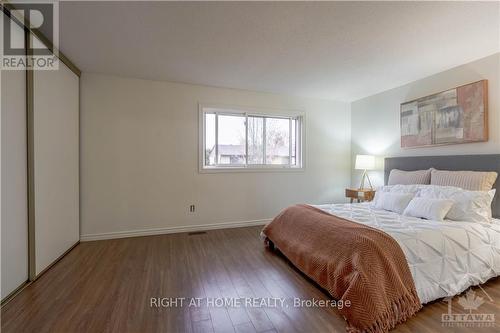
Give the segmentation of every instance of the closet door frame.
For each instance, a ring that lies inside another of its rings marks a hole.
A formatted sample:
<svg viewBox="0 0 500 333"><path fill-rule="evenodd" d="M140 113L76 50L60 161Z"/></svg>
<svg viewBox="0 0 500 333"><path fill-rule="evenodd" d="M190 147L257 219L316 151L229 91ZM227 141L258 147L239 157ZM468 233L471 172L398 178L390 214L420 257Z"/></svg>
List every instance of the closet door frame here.
<svg viewBox="0 0 500 333"><path fill-rule="evenodd" d="M28 239L28 280L13 291L1 300L1 307L8 302L27 286L34 281L49 269L76 246L79 242L77 242L64 252L61 256L57 258L42 271L38 275L36 272L35 222L35 181L34 177L35 171L34 148L35 147L34 134L34 73L31 68L25 69L26 81L26 115L27 137L27 181L28 187L27 191ZM33 38L37 38L41 42L65 65L80 79L81 75L81 71L59 50L54 47L53 43L40 32L30 29L30 23L28 18L21 19L11 14L11 10L16 10L15 4L4 2L0 5L0 10L5 14L6 18L13 21L24 29L24 38L27 57L33 55L32 48L33 42ZM80 175L78 180L80 182Z"/></svg>
<svg viewBox="0 0 500 333"><path fill-rule="evenodd" d="M30 282L35 280L36 276L36 270L35 225L35 200L34 191L35 185L34 172L35 168L34 157L34 92L34 78L33 71L27 68L26 73L26 90L27 132L27 140L28 182L28 264L28 277ZM32 49L32 36L28 29L25 29L25 41L27 58L33 54Z"/></svg>

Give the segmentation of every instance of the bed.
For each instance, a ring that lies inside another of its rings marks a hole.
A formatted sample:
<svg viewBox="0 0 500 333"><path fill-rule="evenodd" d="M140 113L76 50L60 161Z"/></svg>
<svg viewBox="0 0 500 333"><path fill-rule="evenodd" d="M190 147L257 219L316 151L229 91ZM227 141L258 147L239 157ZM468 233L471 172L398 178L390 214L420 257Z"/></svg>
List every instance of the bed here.
<svg viewBox="0 0 500 333"><path fill-rule="evenodd" d="M335 215L382 230L395 239L403 251L409 266L419 298L422 304L441 298L457 295L471 286L486 282L490 278L500 275L500 220L495 219L490 223L464 222L444 221L446 222L428 221L422 222L419 218L403 216L393 212L371 209L369 202L359 204L345 204L317 205L316 207Z"/></svg>
<svg viewBox="0 0 500 333"><path fill-rule="evenodd" d="M405 258L414 286L403 292L410 294L415 291L420 302L420 307L414 307L403 316L399 313L389 313L393 318L383 324L369 326L363 321L356 323L356 318L365 316L363 307L352 313L342 313L348 322L347 330L351 332L384 332L410 317L424 304L434 300L459 294L468 288L485 282L489 279L500 275L500 213L499 194L492 201L492 218L489 223L483 223L464 221L453 221L446 219L442 221L426 220L389 211L375 208L371 203L310 205L316 209L338 219L335 223L341 223L344 218L346 227L351 221L388 235L396 242ZM432 168L448 170L494 171L500 174L500 155L476 155L470 156L408 157L386 158L385 163L385 179L387 183L390 171L396 169L408 171ZM318 269L313 270L307 258L307 252L315 246L306 242L321 242L321 235L315 238L300 236L289 246L295 248L291 252L286 238L293 238L293 227L303 235L308 233L299 227L309 222L302 211L302 220L288 222L289 217L279 215L277 219L288 233L285 237L276 237L276 233L268 239L272 247L275 243L273 237L279 238L280 248L285 248L284 254L302 271L332 294L333 298L341 298L341 293L331 287L338 285L338 281L326 283L316 273ZM329 250L319 254L319 261L323 260L322 271L335 269L335 264L328 263L327 252L330 256L335 253L342 239L336 239ZM346 255L355 256L367 256L354 251ZM343 280L344 276L334 275L336 280ZM311 262L318 262L318 253ZM404 278L404 266L399 276ZM351 272L357 272L360 268L351 268ZM374 251L380 251L379 247L373 246ZM330 247L323 242L321 248ZM343 292L353 286L347 285ZM344 244L347 249L353 244ZM498 180L492 187L497 188ZM317 214L314 210L309 214ZM396 306L389 304L388 308ZM295 255L298 250L300 255Z"/></svg>

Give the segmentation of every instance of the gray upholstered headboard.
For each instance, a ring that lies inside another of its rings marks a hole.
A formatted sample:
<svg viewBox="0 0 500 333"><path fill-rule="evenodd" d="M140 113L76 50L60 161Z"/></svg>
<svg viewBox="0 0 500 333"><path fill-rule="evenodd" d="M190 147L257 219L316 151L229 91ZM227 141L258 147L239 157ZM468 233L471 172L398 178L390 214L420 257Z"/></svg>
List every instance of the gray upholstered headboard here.
<svg viewBox="0 0 500 333"><path fill-rule="evenodd" d="M386 185L389 174L392 169L398 169L408 171L418 170L432 168L455 171L461 170L480 171L496 171L500 176L500 154L494 154L490 155L463 155L441 156L429 156L407 157L395 157L385 158L384 176ZM493 202L493 216L500 219L500 193L497 194ZM497 179L494 187L500 192L500 180Z"/></svg>

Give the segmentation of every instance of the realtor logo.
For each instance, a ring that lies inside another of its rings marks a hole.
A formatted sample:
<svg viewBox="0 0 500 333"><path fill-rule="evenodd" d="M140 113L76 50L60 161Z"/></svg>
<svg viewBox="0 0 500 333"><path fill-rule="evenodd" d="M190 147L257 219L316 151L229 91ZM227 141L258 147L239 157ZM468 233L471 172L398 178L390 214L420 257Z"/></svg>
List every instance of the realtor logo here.
<svg viewBox="0 0 500 333"><path fill-rule="evenodd" d="M441 322L443 327L473 327L477 328L484 327L495 327L495 313L485 313L479 310L479 309L486 301L493 302L492 298L488 295L484 289L479 286L485 296L486 296L487 300L483 297L479 295L472 289L467 290L464 296L460 296L458 299L458 303L462 308L464 310L469 312L453 312L452 305L453 297L445 298L445 301L448 302L448 312L442 314Z"/></svg>
<svg viewBox="0 0 500 333"><path fill-rule="evenodd" d="M58 23L59 6L57 2L51 2L9 1L8 5L2 2L2 10L6 13L2 15L1 33L2 37L0 70L23 70L27 69L48 70L57 70L59 62L58 57L59 38ZM53 52L41 41L34 36L43 34L52 44L53 48ZM27 46L22 23L31 30L31 42ZM9 10L4 10L4 6Z"/></svg>

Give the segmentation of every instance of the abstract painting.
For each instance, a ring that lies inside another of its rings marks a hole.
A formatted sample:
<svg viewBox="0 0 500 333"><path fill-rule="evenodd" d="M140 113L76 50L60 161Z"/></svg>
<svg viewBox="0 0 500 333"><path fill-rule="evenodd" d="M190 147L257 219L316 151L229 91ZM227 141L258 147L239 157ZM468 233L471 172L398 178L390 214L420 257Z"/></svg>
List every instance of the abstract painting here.
<svg viewBox="0 0 500 333"><path fill-rule="evenodd" d="M401 148L407 148L421 147L428 146L488 141L487 80L482 80L401 104L400 112L401 116Z"/></svg>

